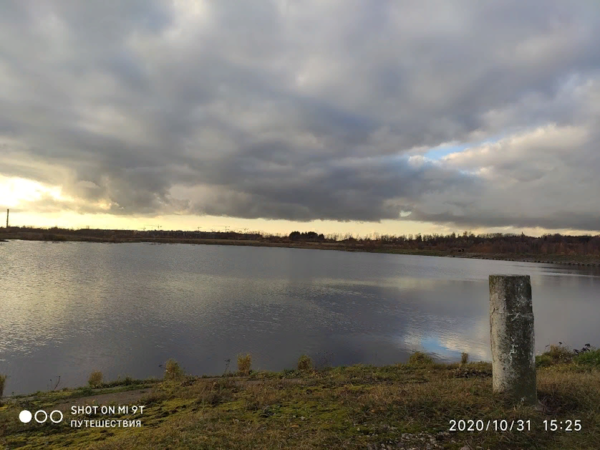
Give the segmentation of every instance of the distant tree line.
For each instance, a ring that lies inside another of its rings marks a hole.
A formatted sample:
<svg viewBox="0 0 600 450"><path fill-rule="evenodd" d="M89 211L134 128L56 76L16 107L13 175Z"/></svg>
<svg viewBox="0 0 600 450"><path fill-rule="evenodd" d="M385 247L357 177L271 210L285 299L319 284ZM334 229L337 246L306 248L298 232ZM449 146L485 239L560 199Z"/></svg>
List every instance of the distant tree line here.
<svg viewBox="0 0 600 450"><path fill-rule="evenodd" d="M600 235L595 236L585 235L574 236L555 234L547 234L540 237L533 237L522 234L511 234L493 233L476 235L468 231L461 234L452 233L447 235L436 234L396 235L374 235L356 241L366 246L389 246L407 249L429 250L495 254L500 253L528 254L583 255L600 255Z"/></svg>
<svg viewBox="0 0 600 450"><path fill-rule="evenodd" d="M320 241L324 241L326 237L322 234L316 234L318 233L312 231L306 232L292 231L289 236L289 239L293 241L305 240Z"/></svg>
<svg viewBox="0 0 600 450"><path fill-rule="evenodd" d="M82 229L19 227L12 227L8 230L0 229L0 235L7 232L14 236L21 235L25 239L50 237L59 241L61 236L75 236L105 239L128 239L135 240L140 238L165 239L218 239L267 241L275 243L298 242L302 241L336 243L367 250L381 248L393 248L411 250L428 250L444 252L462 252L486 254L574 255L600 255L600 235L580 235L576 236L556 234L547 234L540 237L533 237L522 234L490 233L476 235L468 230L462 233L438 234L381 235L376 233L366 236L360 236L349 234L319 234L313 231L305 232L294 231L288 235L284 234L268 234L257 232L231 231L204 231L158 230L138 231L130 230Z"/></svg>

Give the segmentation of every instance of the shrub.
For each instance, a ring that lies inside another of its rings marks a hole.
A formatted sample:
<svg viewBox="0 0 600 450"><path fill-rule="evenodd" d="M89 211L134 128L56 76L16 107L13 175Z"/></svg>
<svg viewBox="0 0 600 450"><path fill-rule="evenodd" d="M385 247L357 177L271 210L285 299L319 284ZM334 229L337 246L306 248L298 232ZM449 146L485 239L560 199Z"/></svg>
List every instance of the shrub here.
<svg viewBox="0 0 600 450"><path fill-rule="evenodd" d="M313 369L313 363L312 359L308 356L304 354L302 355L301 355L298 361L297 368L300 371L309 371Z"/></svg>
<svg viewBox="0 0 600 450"><path fill-rule="evenodd" d="M580 365L587 365L595 367L600 367L600 349L596 349L580 353L573 358L574 362Z"/></svg>
<svg viewBox="0 0 600 450"><path fill-rule="evenodd" d="M164 376L165 380L176 380L181 378L184 376L184 372L179 363L172 359L169 359L165 365L165 374Z"/></svg>
<svg viewBox="0 0 600 450"><path fill-rule="evenodd" d="M468 353L464 352L461 355L461 364L467 364L469 359L469 357Z"/></svg>
<svg viewBox="0 0 600 450"><path fill-rule="evenodd" d="M102 383L103 379L103 375L102 372L98 371L93 371L90 375L88 379L88 383L90 387L99 387Z"/></svg>
<svg viewBox="0 0 600 450"><path fill-rule="evenodd" d="M0 398L2 398L4 390L5 384L7 377L7 375L0 374Z"/></svg>
<svg viewBox="0 0 600 450"><path fill-rule="evenodd" d="M92 388L88 386L86 387L80 388L78 391L81 396L90 396L94 394L94 392Z"/></svg>
<svg viewBox="0 0 600 450"><path fill-rule="evenodd" d="M433 359L428 355L422 352L417 351L412 354L409 358L408 363L410 365L420 365L433 364Z"/></svg>
<svg viewBox="0 0 600 450"><path fill-rule="evenodd" d="M237 357L238 372L243 375L249 375L251 371L252 359L251 354L247 353L245 354L239 354Z"/></svg>

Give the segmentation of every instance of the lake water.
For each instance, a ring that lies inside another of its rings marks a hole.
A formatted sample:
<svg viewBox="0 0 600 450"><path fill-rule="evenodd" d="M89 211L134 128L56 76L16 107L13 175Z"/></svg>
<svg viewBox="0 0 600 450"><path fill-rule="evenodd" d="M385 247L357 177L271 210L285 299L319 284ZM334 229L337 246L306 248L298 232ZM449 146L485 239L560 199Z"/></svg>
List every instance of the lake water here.
<svg viewBox="0 0 600 450"><path fill-rule="evenodd" d="M59 388L85 385L92 370L101 370L108 380L127 375L138 378L163 375L162 363L173 357L191 374L222 374L231 359L230 370L235 370L237 353L252 352L254 369L280 370L294 367L300 354L306 353L322 366L360 363L380 365L406 361L411 351L420 350L433 353L441 360L458 360L462 351L468 352L472 360L489 360L489 274L530 274L532 282L537 350L560 341L578 349L586 343L600 346L600 269L484 260L276 248L196 245L57 243L14 241L0 244L0 373L9 374L4 395L28 393L53 388L60 376Z"/></svg>

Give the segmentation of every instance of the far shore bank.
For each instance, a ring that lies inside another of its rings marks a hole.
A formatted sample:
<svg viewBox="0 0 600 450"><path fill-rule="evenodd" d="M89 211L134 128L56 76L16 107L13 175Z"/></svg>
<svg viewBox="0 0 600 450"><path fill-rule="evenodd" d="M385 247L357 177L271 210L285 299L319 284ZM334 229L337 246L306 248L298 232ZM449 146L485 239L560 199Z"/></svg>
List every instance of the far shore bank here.
<svg viewBox="0 0 600 450"><path fill-rule="evenodd" d="M275 241L264 238L252 239L219 239L203 238L199 239L187 238L139 237L134 235L122 236L87 236L83 234L42 233L21 231L15 232L0 230L0 243L12 240L26 240L56 243L63 242L86 242L120 244L125 243L216 245L271 247L359 252L397 254L491 260L513 261L520 262L581 266L600 267L600 256L594 255L572 254L541 254L519 253L490 253L470 252L462 250L409 249L392 244L379 244L371 242L353 241L340 241L336 242L326 241L295 241L280 239Z"/></svg>

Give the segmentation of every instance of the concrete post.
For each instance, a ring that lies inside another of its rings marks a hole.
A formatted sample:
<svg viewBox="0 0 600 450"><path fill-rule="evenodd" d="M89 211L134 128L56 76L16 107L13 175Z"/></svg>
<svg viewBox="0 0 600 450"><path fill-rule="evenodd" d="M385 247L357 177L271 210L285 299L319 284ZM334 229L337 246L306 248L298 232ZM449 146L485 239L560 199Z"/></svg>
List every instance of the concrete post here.
<svg viewBox="0 0 600 450"><path fill-rule="evenodd" d="M511 275L490 275L489 279L490 301L490 330L493 373L493 391L506 393L516 400L528 404L537 404L535 359L534 348L534 320L532 306L532 294L529 276Z"/></svg>

